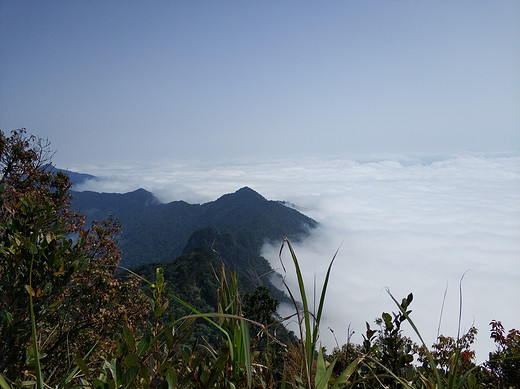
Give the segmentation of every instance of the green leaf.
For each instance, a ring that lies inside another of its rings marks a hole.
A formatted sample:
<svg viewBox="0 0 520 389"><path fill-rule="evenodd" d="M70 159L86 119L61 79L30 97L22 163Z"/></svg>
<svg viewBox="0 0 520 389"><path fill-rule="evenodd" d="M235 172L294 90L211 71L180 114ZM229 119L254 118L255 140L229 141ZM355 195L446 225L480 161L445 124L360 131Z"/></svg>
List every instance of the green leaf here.
<svg viewBox="0 0 520 389"><path fill-rule="evenodd" d="M131 353L126 356L125 361L126 366L130 368L135 367L139 365L139 360L137 354L133 353Z"/></svg>
<svg viewBox="0 0 520 389"><path fill-rule="evenodd" d="M157 289L161 289L164 283L164 272L162 268L157 268L156 271L156 280L155 284L157 288Z"/></svg>
<svg viewBox="0 0 520 389"><path fill-rule="evenodd" d="M114 385L117 389L119 385L118 383L120 378L120 370L118 367L117 359L114 359L111 364L107 361L104 362L104 368L109 370L110 373L114 382Z"/></svg>
<svg viewBox="0 0 520 389"><path fill-rule="evenodd" d="M55 301L48 306L51 308L53 308L59 305L64 301L62 300L57 300Z"/></svg>
<svg viewBox="0 0 520 389"><path fill-rule="evenodd" d="M202 368L202 372L199 377L200 381L200 382L206 386L208 385L206 385L210 378L210 372L208 368L204 366Z"/></svg>
<svg viewBox="0 0 520 389"><path fill-rule="evenodd" d="M392 329L393 327L391 315L385 312L382 315L383 321L384 319L385 324L388 329Z"/></svg>
<svg viewBox="0 0 520 389"><path fill-rule="evenodd" d="M132 383L136 376L139 371L139 367L131 367L123 373L123 378L122 376L121 384L124 389L128 388Z"/></svg>
<svg viewBox="0 0 520 389"><path fill-rule="evenodd" d="M318 354L317 362L316 366L315 385L315 389L327 389L329 381L330 380L335 363L335 360L327 369L323 356L323 349L320 347Z"/></svg>
<svg viewBox="0 0 520 389"><path fill-rule="evenodd" d="M356 370L358 366L362 361L364 357L359 357L354 360L341 374L337 379L335 383L331 389L335 389L339 387L339 385L346 385L352 375Z"/></svg>
<svg viewBox="0 0 520 389"><path fill-rule="evenodd" d="M16 234L14 236L14 240L17 246L21 246L22 244L22 242Z"/></svg>
<svg viewBox="0 0 520 389"><path fill-rule="evenodd" d="M2 313L2 322L8 326L13 322L13 317L11 313L5 310L3 310Z"/></svg>
<svg viewBox="0 0 520 389"><path fill-rule="evenodd" d="M83 374L88 378L89 376L89 372L87 366L85 362L82 358L76 357L75 358L74 356L73 361L80 369Z"/></svg>
<svg viewBox="0 0 520 389"><path fill-rule="evenodd" d="M152 301L153 309L153 310L155 318L158 318L162 315L163 311L162 306L158 303L154 301L153 303Z"/></svg>
<svg viewBox="0 0 520 389"><path fill-rule="evenodd" d="M169 349L173 349L175 340L175 328L172 324L171 326L167 326L172 328L169 331L166 327L164 332L165 342L166 344Z"/></svg>
<svg viewBox="0 0 520 389"><path fill-rule="evenodd" d="M30 295L34 297L36 294L33 288L29 285L25 285L25 288Z"/></svg>
<svg viewBox="0 0 520 389"><path fill-rule="evenodd" d="M126 326L123 329L123 335L126 342L130 350L134 351L136 347L135 344L135 339L130 329Z"/></svg>
<svg viewBox="0 0 520 389"><path fill-rule="evenodd" d="M139 357L141 357L148 351L151 341L151 339L149 335L146 335L142 337L137 346L137 353Z"/></svg>
<svg viewBox="0 0 520 389"><path fill-rule="evenodd" d="M104 389L105 387L105 383L101 380L97 378L96 377L93 381L93 385L94 389Z"/></svg>
<svg viewBox="0 0 520 389"><path fill-rule="evenodd" d="M3 389L11 389L11 386L9 385L1 373L0 375L0 387Z"/></svg>
<svg viewBox="0 0 520 389"><path fill-rule="evenodd" d="M210 377L207 385L208 387L212 387L220 376L221 373L224 369L228 358L228 354L226 353L221 353L217 360L215 362L212 368L211 376Z"/></svg>
<svg viewBox="0 0 520 389"><path fill-rule="evenodd" d="M238 354L243 354L239 357L243 361L247 374L248 386L250 389L252 381L251 362L250 336L249 323L244 320L240 321L241 345L241 349Z"/></svg>
<svg viewBox="0 0 520 389"><path fill-rule="evenodd" d="M177 386L177 376L174 370L170 367L169 367L165 374L166 381L168 385L168 389L175 389Z"/></svg>

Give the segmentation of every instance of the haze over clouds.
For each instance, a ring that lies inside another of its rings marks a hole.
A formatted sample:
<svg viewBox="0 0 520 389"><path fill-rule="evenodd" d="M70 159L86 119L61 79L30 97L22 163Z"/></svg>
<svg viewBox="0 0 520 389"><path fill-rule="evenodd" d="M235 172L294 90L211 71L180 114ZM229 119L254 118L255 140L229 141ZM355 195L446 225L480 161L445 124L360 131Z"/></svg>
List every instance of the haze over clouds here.
<svg viewBox="0 0 520 389"><path fill-rule="evenodd" d="M489 338L489 322L494 319L501 320L507 328L519 327L520 311L520 156L484 156L468 155L437 158L404 157L369 161L310 159L267 162L174 163L150 167L89 171L98 175L109 174L109 179L86 183L81 189L125 192L142 186L156 193L162 201L184 200L197 203L211 201L228 192L232 192L243 186L249 186L270 199L287 201L296 205L300 211L316 219L321 225L302 244L293 244L310 288L316 274L318 287L323 281L324 273L335 251L339 248L327 298L322 338L330 350L336 343L327 327L332 327L340 345L345 343L348 324L356 331L353 341L361 342L365 321L371 322L384 311L395 311L396 307L383 289L387 286L398 300L413 291L415 297L412 306L414 319L429 343L435 341L444 291L448 284L448 290L441 328L442 334L456 336L459 304L459 279L468 271L463 281L463 302L462 331L467 331L473 323L480 330L476 347L480 361L494 348ZM266 245L263 253L275 269L281 271L278 256L280 244ZM289 270L287 276L290 285L296 289L294 273ZM286 256L285 265L291 264Z"/></svg>
<svg viewBox="0 0 520 389"><path fill-rule="evenodd" d="M242 2L220 1L28 1L1 0L0 5L0 126L3 131L24 127L32 134L49 139L57 152L54 161L60 168L97 175L102 179L85 184L82 189L123 192L145 187L163 201L184 200L195 204L209 201L248 185L269 199L289 201L322 224L309 239L295 247L311 284L315 272L320 280L333 253L340 247L330 286L323 337L329 347L334 344L326 326L333 328L340 343L344 343L348 323L352 323L358 343L366 321L371 321L383 311L396 310L383 288L388 287L398 299L414 292L413 315L430 344L435 339L444 289L449 285L441 332L456 336L459 280L464 273L463 331L474 322L480 330L477 347L480 362L491 348L487 323L493 319L501 320L507 328L520 326L520 1L490 1L274 1ZM278 268L278 246L265 246L264 255Z"/></svg>

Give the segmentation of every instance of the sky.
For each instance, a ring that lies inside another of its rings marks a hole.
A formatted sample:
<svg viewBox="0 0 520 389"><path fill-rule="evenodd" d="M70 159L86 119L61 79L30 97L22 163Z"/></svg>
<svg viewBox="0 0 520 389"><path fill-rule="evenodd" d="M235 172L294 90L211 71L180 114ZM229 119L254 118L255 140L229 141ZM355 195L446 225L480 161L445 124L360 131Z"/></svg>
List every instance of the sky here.
<svg viewBox="0 0 520 389"><path fill-rule="evenodd" d="M325 320L344 344L347 324L351 323L360 342L365 322L395 308L383 288L388 287L399 299L414 291L412 308L427 339L435 340L444 290L448 287L442 330L447 335L457 335L459 279L464 275L463 329L475 323L479 329L478 350L481 361L491 349L488 323L493 319L502 320L506 328L520 328L520 2L516 1L253 1L0 1L0 127L4 132L23 127L37 136L48 138L56 152L54 162L58 167L98 175L101 179L82 188L122 192L144 187L163 201L207 202L248 185L269 199L289 201L321 224L310 238L295 247L311 279L315 273L318 278L339 246ZM265 246L264 255L277 268L279 247ZM330 335L325 329L322 338L331 345Z"/></svg>
<svg viewBox="0 0 520 389"><path fill-rule="evenodd" d="M259 1L25 1L3 0L0 4L0 124L3 131L22 127L49 139L58 151L55 162L66 167L89 162L106 163L171 159L194 159L250 157L357 156L363 153L519 150L520 94L520 4L516 1Z"/></svg>

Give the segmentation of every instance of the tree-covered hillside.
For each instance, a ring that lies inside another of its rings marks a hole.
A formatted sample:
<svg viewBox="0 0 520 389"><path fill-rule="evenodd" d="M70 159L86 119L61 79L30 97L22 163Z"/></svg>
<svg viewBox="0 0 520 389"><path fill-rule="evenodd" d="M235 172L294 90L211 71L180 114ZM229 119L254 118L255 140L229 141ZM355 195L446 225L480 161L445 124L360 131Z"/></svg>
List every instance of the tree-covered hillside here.
<svg viewBox="0 0 520 389"><path fill-rule="evenodd" d="M241 290L250 291L260 286L266 286L273 297L280 301L289 302L288 296L274 286L271 281L272 269L265 258L241 245L230 232L223 232L215 227L207 227L194 232L190 238L181 255L169 261L161 262L146 263L131 269L147 279L153 279L155 275L155 269L161 266L164 270L164 275L171 290L180 298L186 301L193 301L196 307L216 309L215 301L207 298L211 295L214 299L214 286L208 279L212 279L216 282L214 274L216 269L220 269L222 263L237 273L237 281ZM194 297L191 292L196 289L200 292Z"/></svg>
<svg viewBox="0 0 520 389"><path fill-rule="evenodd" d="M203 251L194 250L183 254L173 260L160 263L152 263L144 264L132 270L147 280L154 280L156 276L156 270L159 266L163 269L165 281L169 291L173 294L202 312L215 312L217 308L217 296L215 292L218 290L219 282L216 275L219 271L221 266L221 262L213 256ZM175 313L175 317L180 317L189 313L187 309L178 304L172 304L172 309Z"/></svg>
<svg viewBox="0 0 520 389"><path fill-rule="evenodd" d="M181 254L193 233L201 228L214 227L224 232L230 232L239 243L251 253L257 255L263 243L267 240L281 240L285 237L296 239L303 238L310 228L316 227L317 222L293 209L274 201L269 201L251 189L246 187L234 193L225 195L215 201L203 204L189 204L183 201L176 201L166 204L160 203L151 193L141 189L125 194L86 192L73 192L72 208L85 214L88 221L105 218L111 213L120 220L122 227L120 245L123 255L123 265L130 267L149 262L160 262L170 260Z"/></svg>

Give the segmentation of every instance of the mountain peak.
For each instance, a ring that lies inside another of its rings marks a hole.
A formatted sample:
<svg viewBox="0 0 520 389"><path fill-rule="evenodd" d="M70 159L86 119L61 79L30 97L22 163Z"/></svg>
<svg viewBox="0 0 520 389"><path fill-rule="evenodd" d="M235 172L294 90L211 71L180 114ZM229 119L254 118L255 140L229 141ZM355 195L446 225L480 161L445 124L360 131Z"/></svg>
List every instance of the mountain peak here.
<svg viewBox="0 0 520 389"><path fill-rule="evenodd" d="M242 203L247 202L247 203L252 202L261 202L268 201L264 197L252 189L246 186L236 191L237 192L227 194L222 196L216 200L216 203L229 202L229 201Z"/></svg>
<svg viewBox="0 0 520 389"><path fill-rule="evenodd" d="M246 186L238 190L234 193L235 195L246 196L253 198L257 198L265 200L265 198L257 192L250 188Z"/></svg>
<svg viewBox="0 0 520 389"><path fill-rule="evenodd" d="M153 193L152 193L147 190L143 188L139 188L135 190L130 192L124 193L126 194L144 196L149 197L153 196Z"/></svg>

